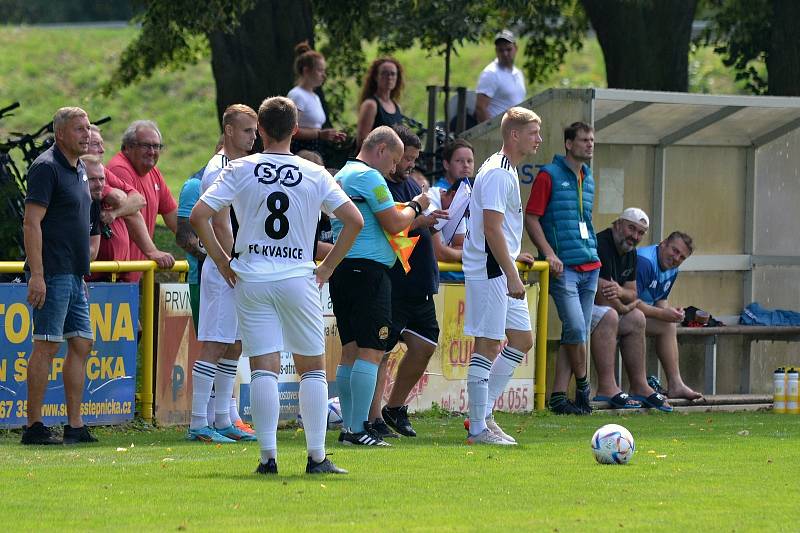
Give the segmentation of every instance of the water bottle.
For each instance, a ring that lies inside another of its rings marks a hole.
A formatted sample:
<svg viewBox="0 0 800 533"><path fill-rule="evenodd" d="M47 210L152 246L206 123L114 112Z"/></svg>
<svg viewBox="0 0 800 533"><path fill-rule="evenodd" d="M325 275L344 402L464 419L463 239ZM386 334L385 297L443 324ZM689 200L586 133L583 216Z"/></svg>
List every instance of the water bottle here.
<svg viewBox="0 0 800 533"><path fill-rule="evenodd" d="M800 400L798 397L799 388L798 383L800 376L800 369L796 368L789 368L787 374L786 399L786 411L792 414L796 414L800 413L800 408L798 404Z"/></svg>
<svg viewBox="0 0 800 533"><path fill-rule="evenodd" d="M785 384L786 375L785 368L781 367L776 369L773 375L774 384L773 389L773 411L777 413L786 413L786 382Z"/></svg>

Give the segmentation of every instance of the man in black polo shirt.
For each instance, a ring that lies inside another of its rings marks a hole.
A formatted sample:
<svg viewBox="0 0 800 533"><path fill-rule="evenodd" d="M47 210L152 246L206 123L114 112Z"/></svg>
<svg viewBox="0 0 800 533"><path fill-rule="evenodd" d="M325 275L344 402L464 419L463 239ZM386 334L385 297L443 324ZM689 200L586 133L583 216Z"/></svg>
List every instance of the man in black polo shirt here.
<svg viewBox="0 0 800 533"><path fill-rule="evenodd" d="M446 212L436 210L431 214L417 217L411 225L410 237L419 236L418 240L409 260L411 269L407 274L399 260L390 271L392 287L392 324L386 346L390 352L401 338L408 348L397 368L396 378L386 406L380 408L387 376L386 368L388 354L384 356L379 369L376 391L370 411L371 429L383 438L396 437L387 424L403 435L412 437L416 434L408 419L406 400L409 394L424 372L438 342L439 330L433 298L438 291L439 273L432 242L431 228L439 217L446 216ZM396 202L409 202L422 192L418 184L409 177L421 149L420 139L405 126L395 124L393 128L403 142L404 154L394 173L385 181Z"/></svg>
<svg viewBox="0 0 800 533"><path fill-rule="evenodd" d="M93 343L86 286L82 277L89 273L90 245L90 211L92 202L85 168L78 158L89 150L90 122L85 111L76 107L64 107L56 112L53 120L55 144L36 159L29 169L24 221L24 233L28 287L27 299L33 310L33 349L28 361L27 372L28 397L27 414L28 423L20 441L24 444L61 444L60 440L42 423L42 407L52 361L65 338L68 344L63 373L68 422L64 429L63 443L96 442L83 422L80 409L84 388L86 362Z"/></svg>
<svg viewBox="0 0 800 533"><path fill-rule="evenodd" d="M645 373L644 350L646 319L638 307L636 276L637 246L648 229L649 219L642 209L628 207L610 227L597 234L597 252L602 263L592 315L591 351L598 377L598 388L594 401L606 401L611 407L620 409L645 407L654 408L668 412L672 410L665 397L657 393L648 385ZM619 339L621 355L629 378L631 396L622 391L616 382L614 373L617 339Z"/></svg>

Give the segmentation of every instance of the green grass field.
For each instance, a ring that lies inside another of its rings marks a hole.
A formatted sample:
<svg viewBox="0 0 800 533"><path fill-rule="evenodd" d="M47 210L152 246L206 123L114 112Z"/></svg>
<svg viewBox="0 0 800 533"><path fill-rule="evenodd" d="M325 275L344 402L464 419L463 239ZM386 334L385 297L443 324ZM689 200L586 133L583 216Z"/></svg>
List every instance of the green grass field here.
<svg viewBox="0 0 800 533"><path fill-rule="evenodd" d="M183 429L138 430L96 429L101 443L86 446L26 448L18 444L18 434L4 432L0 438L2 502L7 530L121 530L154 531L186 530L449 531L479 530L572 531L797 531L800 417L767 413L677 413L669 415L558 417L551 415L500 415L497 420L522 443L517 448L466 446L460 417L424 416L413 420L421 437L401 440L392 449L351 449L334 444L336 432L328 432L329 451L337 464L350 470L348 476L306 477L304 438L300 430L290 429L279 431L279 475L273 479L251 474L258 462L258 446L254 443L217 446L185 442ZM608 422L628 426L636 440L637 453L627 466L601 466L594 462L588 442L595 429Z"/></svg>

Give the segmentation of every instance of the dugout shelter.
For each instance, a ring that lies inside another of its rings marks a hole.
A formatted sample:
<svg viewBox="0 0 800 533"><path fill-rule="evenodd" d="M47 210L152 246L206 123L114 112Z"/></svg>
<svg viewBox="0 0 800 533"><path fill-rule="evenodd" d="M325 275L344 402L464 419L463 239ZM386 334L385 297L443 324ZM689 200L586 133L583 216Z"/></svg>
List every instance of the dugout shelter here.
<svg viewBox="0 0 800 533"><path fill-rule="evenodd" d="M542 146L534 158L518 167L524 204L538 167L551 161L554 154L563 153L563 127L581 120L595 127L595 153L592 165L596 189L593 219L596 232L608 227L624 207L639 206L650 215L651 227L641 246L656 243L675 229L692 235L696 251L684 264L670 299L671 305L700 307L731 323L745 305L755 300L768 308L800 310L800 232L797 228L800 207L800 98L676 93L609 89L550 89L523 102L521 106L534 110L542 119ZM751 346L723 338L720 345L717 378L721 392L737 390L743 370L748 372L752 393L771 392L771 371L778 366L800 366L800 347L796 344L756 342ZM480 163L501 146L500 115L461 134L475 146L475 160ZM704 367L700 349L681 345L681 365L685 380L693 387L702 386ZM558 340L560 326L554 306L550 309L548 339ZM549 374L558 342L552 342L549 351ZM529 251L536 250L526 236L522 247Z"/></svg>

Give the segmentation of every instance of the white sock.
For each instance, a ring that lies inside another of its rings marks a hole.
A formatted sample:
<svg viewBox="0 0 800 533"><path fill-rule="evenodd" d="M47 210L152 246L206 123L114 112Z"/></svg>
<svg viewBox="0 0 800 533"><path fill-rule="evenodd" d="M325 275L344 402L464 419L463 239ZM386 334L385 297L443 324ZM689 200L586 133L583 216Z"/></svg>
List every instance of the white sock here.
<svg viewBox="0 0 800 533"><path fill-rule="evenodd" d="M469 432L473 435L477 435L486 429L485 416L488 399L488 382L492 364L490 360L479 354L473 353L470 359L467 376L467 387L470 428Z"/></svg>
<svg viewBox="0 0 800 533"><path fill-rule="evenodd" d="M513 348L506 346L501 352L492 365L488 383L488 398L487 403L486 418L490 418L492 415L494 403L504 390L512 376L514 371L522 361L525 354Z"/></svg>
<svg viewBox="0 0 800 533"><path fill-rule="evenodd" d="M241 420L241 418L238 412L238 407L236 398L232 396L230 402L229 415L232 423L235 424Z"/></svg>
<svg viewBox="0 0 800 533"><path fill-rule="evenodd" d="M207 421L209 426L213 427L215 419L215 405L216 399L214 390L212 389L207 406Z"/></svg>
<svg viewBox="0 0 800 533"><path fill-rule="evenodd" d="M217 372L214 382L214 388L216 397L215 406L215 422L214 424L216 428L226 428L231 425L230 412L230 399L232 395L237 369L238 360L218 359Z"/></svg>
<svg viewBox="0 0 800 533"><path fill-rule="evenodd" d="M278 390L278 375L273 372L257 370L252 372L250 389L251 401L251 411L257 437L261 451L261 462L266 463L268 459L277 457L277 446L276 437L280 408Z"/></svg>
<svg viewBox="0 0 800 533"><path fill-rule="evenodd" d="M207 416L207 407L217 368L215 364L199 360L194 363L192 370L192 403L190 429L200 429L208 425Z"/></svg>
<svg viewBox="0 0 800 533"><path fill-rule="evenodd" d="M308 454L317 464L325 459L325 438L327 429L328 407L328 390L325 370L315 370L306 372L301 376L299 388L299 406L306 438Z"/></svg>

